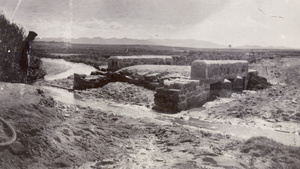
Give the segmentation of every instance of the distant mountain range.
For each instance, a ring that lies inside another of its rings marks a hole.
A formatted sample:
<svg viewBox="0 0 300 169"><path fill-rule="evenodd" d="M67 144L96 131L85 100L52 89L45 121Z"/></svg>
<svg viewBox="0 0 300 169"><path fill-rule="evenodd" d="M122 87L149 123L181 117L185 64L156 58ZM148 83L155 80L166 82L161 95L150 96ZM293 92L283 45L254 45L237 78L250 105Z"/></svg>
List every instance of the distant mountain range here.
<svg viewBox="0 0 300 169"><path fill-rule="evenodd" d="M92 38L83 37L79 38L66 39L62 38L39 38L35 39L38 41L53 42L67 42L81 44L93 44L114 45L153 45L168 46L181 47L202 48L229 48L228 46L215 43L207 41L198 40L190 39L178 40L180 39L141 39L119 38L106 38L96 37ZM232 46L232 48L239 49L288 49L287 47L281 46L265 46L249 45L245 45L243 46Z"/></svg>
<svg viewBox="0 0 300 169"><path fill-rule="evenodd" d="M227 46L222 45L211 42L198 40L188 39L184 40L168 39L146 39L142 40L138 39L120 38L122 39L114 38L99 38L101 37L89 38L83 37L81 38L64 39L62 38L38 38L35 40L40 41L52 42L50 41L58 42L65 42L84 44L113 44L118 45L122 44L127 45L158 45L167 46L182 47L203 48L227 48Z"/></svg>
<svg viewBox="0 0 300 169"><path fill-rule="evenodd" d="M281 46L263 46L249 45L245 45L243 46L237 46L234 48L245 49L289 49L287 47Z"/></svg>

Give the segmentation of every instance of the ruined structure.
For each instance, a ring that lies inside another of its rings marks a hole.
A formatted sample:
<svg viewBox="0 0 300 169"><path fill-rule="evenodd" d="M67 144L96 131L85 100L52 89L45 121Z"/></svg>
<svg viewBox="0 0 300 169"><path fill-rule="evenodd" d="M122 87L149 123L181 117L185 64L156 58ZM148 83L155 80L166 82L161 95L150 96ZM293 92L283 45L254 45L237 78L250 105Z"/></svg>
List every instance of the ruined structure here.
<svg viewBox="0 0 300 169"><path fill-rule="evenodd" d="M247 76L248 70L248 62L243 60L197 60L192 63L191 72L191 79L195 79L208 83L212 84L213 83L221 82L225 79L236 79L239 75L239 77L243 77Z"/></svg>
<svg viewBox="0 0 300 169"><path fill-rule="evenodd" d="M146 55L144 56L111 56L108 60L108 69L112 71L115 71L125 67L136 65L144 65L148 64L149 65L170 65L172 64L173 58L170 56L160 56L150 55Z"/></svg>
<svg viewBox="0 0 300 169"><path fill-rule="evenodd" d="M153 109L164 112L172 112L170 113L178 112L182 110L185 110L189 108L198 107L205 103L208 100L209 96L209 84L203 83L202 84L199 80L179 79L173 79L171 80L165 80L164 82L164 86L156 89L155 100L154 98L155 105Z"/></svg>
<svg viewBox="0 0 300 169"><path fill-rule="evenodd" d="M230 97L233 92L240 92L247 88L248 83L250 78L255 76L257 72L248 70L248 61L242 60L196 60L192 62L191 66L178 66L172 65L172 56L117 56L109 58L108 70L112 70L106 73L101 71L93 72L91 76L74 75L74 89L78 89L80 90L88 88L101 87L107 83L117 81L126 82L142 86L156 91L153 109L164 112L169 112L173 113L192 108L199 107L208 101L215 99L217 97Z"/></svg>
<svg viewBox="0 0 300 169"><path fill-rule="evenodd" d="M73 89L78 90L84 90L90 88L94 88L101 87L108 83L106 76L107 75L92 75L88 76L83 74L76 74L75 72L74 77L74 82Z"/></svg>
<svg viewBox="0 0 300 169"><path fill-rule="evenodd" d="M192 63L191 70L191 79L177 79L164 82L164 86L156 89L155 100L155 104L154 109L165 112L177 112L195 107L199 107L206 102L215 97L229 97L233 91L241 91L246 88L247 84L248 74L248 62L241 60L197 60Z"/></svg>

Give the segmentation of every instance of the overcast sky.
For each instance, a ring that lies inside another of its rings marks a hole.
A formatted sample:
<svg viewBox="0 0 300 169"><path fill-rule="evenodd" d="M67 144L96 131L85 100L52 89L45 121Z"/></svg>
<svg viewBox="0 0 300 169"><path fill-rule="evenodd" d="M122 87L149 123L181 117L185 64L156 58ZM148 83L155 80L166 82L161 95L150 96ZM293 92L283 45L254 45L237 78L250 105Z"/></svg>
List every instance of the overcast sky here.
<svg viewBox="0 0 300 169"><path fill-rule="evenodd" d="M234 46L247 45L282 46L300 48L300 0L20 0L0 0L0 8L8 19L23 26L27 30L33 30L37 32L40 38L47 37L54 37L73 38L82 37L125 38L148 39L191 39L204 40L226 45L231 44Z"/></svg>

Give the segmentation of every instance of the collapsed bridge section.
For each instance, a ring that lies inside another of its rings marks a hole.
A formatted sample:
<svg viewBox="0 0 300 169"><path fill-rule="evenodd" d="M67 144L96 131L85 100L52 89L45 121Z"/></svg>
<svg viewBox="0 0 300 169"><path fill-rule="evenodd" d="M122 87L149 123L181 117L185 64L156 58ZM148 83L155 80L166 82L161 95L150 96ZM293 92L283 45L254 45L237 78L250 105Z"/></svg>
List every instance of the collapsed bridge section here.
<svg viewBox="0 0 300 169"><path fill-rule="evenodd" d="M154 109L165 112L178 112L182 110L186 110L194 107L198 107L217 96L222 97L226 97L230 96L233 91L241 91L246 89L248 80L248 62L241 60L197 60L192 63L191 70L191 75L190 79L179 79L165 80L163 86L156 89L155 100L154 99L155 104Z"/></svg>

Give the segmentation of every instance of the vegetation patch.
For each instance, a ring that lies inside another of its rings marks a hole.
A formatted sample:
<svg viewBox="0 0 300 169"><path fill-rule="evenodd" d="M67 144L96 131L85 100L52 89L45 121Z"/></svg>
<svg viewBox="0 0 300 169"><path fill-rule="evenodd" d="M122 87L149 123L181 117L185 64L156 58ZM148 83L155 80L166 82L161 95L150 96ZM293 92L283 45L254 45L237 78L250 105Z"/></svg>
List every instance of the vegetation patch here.
<svg viewBox="0 0 300 169"><path fill-rule="evenodd" d="M19 62L24 38L25 38L24 34L24 30L16 24L11 22L2 14L0 14L0 81L11 82L25 82L26 73L20 70ZM38 58L32 57L29 69L28 82L32 83L38 79L45 76L45 71L41 69L42 61Z"/></svg>

